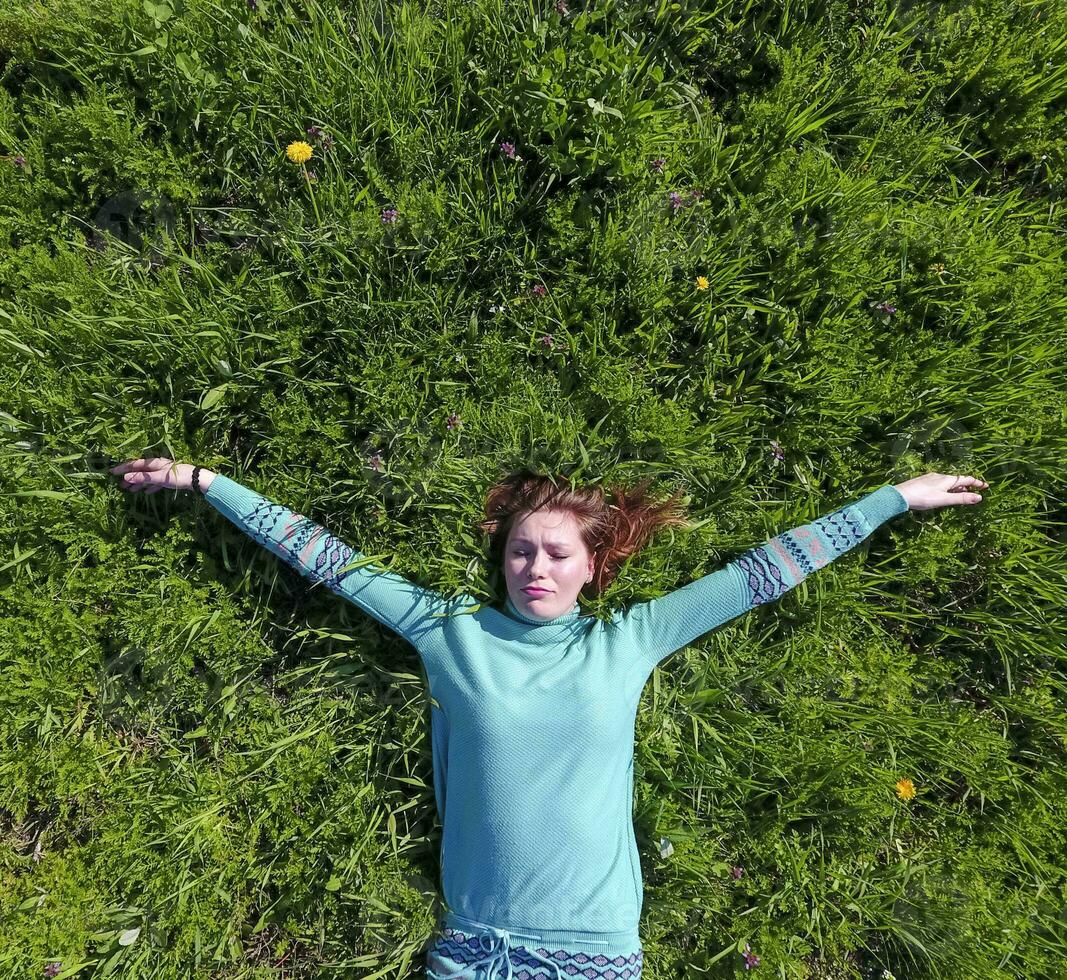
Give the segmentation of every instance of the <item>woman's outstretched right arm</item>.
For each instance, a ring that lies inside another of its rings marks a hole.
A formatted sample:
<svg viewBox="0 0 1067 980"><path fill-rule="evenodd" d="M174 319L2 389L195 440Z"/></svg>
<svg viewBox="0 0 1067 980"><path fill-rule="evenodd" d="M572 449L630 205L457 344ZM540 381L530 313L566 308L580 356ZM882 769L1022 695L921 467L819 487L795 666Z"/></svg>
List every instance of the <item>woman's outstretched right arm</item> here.
<svg viewBox="0 0 1067 980"><path fill-rule="evenodd" d="M369 568L376 559L363 555L308 518L223 475L201 468L198 482L206 500L228 520L314 583L320 583L349 601L418 647L426 632L440 625L446 598L434 590L425 589L388 570ZM130 461L112 469L115 473L131 474L123 479L125 489L154 493L161 489L191 489L192 466L161 459Z"/></svg>

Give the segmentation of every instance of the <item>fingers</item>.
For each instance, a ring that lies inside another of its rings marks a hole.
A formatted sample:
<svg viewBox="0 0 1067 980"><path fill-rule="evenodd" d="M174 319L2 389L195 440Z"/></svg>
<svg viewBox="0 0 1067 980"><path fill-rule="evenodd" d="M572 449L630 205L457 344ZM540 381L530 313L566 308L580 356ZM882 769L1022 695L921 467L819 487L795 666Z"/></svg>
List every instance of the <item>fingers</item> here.
<svg viewBox="0 0 1067 980"><path fill-rule="evenodd" d="M945 481L952 480L952 484L947 487L945 505L949 506L956 505L972 505L980 503L983 498L981 494L973 491L989 488L989 484L979 478L968 475L960 475L956 476L939 474ZM966 492L970 488L973 492Z"/></svg>
<svg viewBox="0 0 1067 980"><path fill-rule="evenodd" d="M989 485L973 478L967 478L967 481L956 488L956 492L949 492L948 496L950 504L976 504L981 502L983 498L980 493L968 492L961 492L964 486L975 486L981 488L987 487Z"/></svg>
<svg viewBox="0 0 1067 980"><path fill-rule="evenodd" d="M155 457L151 458L141 458L125 461L110 468L109 472L115 475L136 474L143 474L146 480L151 473L165 471L177 465L174 461L166 457Z"/></svg>
<svg viewBox="0 0 1067 980"><path fill-rule="evenodd" d="M120 477L120 484L123 490L133 493L138 492L154 492L147 489L149 468L150 461L142 458L125 461L109 468L109 472Z"/></svg>
<svg viewBox="0 0 1067 980"><path fill-rule="evenodd" d="M163 457L141 458L125 461L109 468L109 472L119 477L120 486L128 493L156 494L169 487L166 480L168 470L172 468L176 471L176 465L173 461Z"/></svg>
<svg viewBox="0 0 1067 980"><path fill-rule="evenodd" d="M148 473L132 473L126 475L123 481L124 488L128 490L132 493L144 493L151 494L166 488L166 484L153 481Z"/></svg>
<svg viewBox="0 0 1067 980"><path fill-rule="evenodd" d="M951 495L953 502L960 502L975 503L980 502L982 498L980 494L962 492L969 488L979 490L988 488L989 484L981 479L967 475L952 477L953 485L949 487L947 492Z"/></svg>
<svg viewBox="0 0 1067 980"><path fill-rule="evenodd" d="M147 477L144 466L145 460L141 459L135 459L120 463L110 468L108 472L120 477L120 486L126 491L132 493L145 488Z"/></svg>
<svg viewBox="0 0 1067 980"><path fill-rule="evenodd" d="M139 471L144 469L145 459L133 459L118 464L110 468L109 472L118 475L127 473L133 471Z"/></svg>

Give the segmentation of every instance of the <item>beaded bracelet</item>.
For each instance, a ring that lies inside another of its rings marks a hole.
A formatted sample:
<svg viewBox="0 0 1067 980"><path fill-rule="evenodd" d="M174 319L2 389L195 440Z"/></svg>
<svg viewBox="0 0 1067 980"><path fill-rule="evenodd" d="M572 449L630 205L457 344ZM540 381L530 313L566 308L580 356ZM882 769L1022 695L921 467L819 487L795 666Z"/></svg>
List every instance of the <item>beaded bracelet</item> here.
<svg viewBox="0 0 1067 980"><path fill-rule="evenodd" d="M202 467L198 465L194 467L192 475L192 486L195 492L199 493L203 493L199 485L199 472Z"/></svg>

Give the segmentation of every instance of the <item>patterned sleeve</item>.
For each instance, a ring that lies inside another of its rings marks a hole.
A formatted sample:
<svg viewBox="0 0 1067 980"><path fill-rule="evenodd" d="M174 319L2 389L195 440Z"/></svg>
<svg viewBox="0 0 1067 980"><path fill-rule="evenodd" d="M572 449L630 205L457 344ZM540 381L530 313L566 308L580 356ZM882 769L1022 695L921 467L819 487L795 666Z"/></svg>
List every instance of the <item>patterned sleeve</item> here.
<svg viewBox="0 0 1067 980"><path fill-rule="evenodd" d="M322 585L351 602L419 648L429 631L441 623L440 615L444 614L445 597L438 592L420 587L387 570L369 568L370 560L335 537L325 528L221 474L215 474L204 496L206 500L236 526L309 579Z"/></svg>
<svg viewBox="0 0 1067 980"><path fill-rule="evenodd" d="M906 499L892 485L885 485L864 497L806 525L789 530L749 550L729 564L666 595L630 606L615 623L638 654L639 663L650 671L660 661L705 633L757 606L777 600L811 574L866 540L882 523L908 510Z"/></svg>

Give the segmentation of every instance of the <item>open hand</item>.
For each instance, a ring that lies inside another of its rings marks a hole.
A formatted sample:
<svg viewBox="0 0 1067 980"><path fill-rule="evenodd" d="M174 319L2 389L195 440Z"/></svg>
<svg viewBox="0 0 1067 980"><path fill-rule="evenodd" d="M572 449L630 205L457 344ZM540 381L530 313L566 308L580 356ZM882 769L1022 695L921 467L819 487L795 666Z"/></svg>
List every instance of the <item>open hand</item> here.
<svg viewBox="0 0 1067 980"><path fill-rule="evenodd" d="M141 492L152 494L164 489L192 490L191 478L194 465L177 463L168 458L161 457L149 459L141 458L121 463L111 468L109 472L121 476L121 487L130 493Z"/></svg>
<svg viewBox="0 0 1067 980"><path fill-rule="evenodd" d="M966 475L959 476L947 475L932 472L894 486L907 501L910 510L928 510L946 506L976 504L982 501L982 495L967 488L983 489L988 488L989 484L978 478Z"/></svg>

